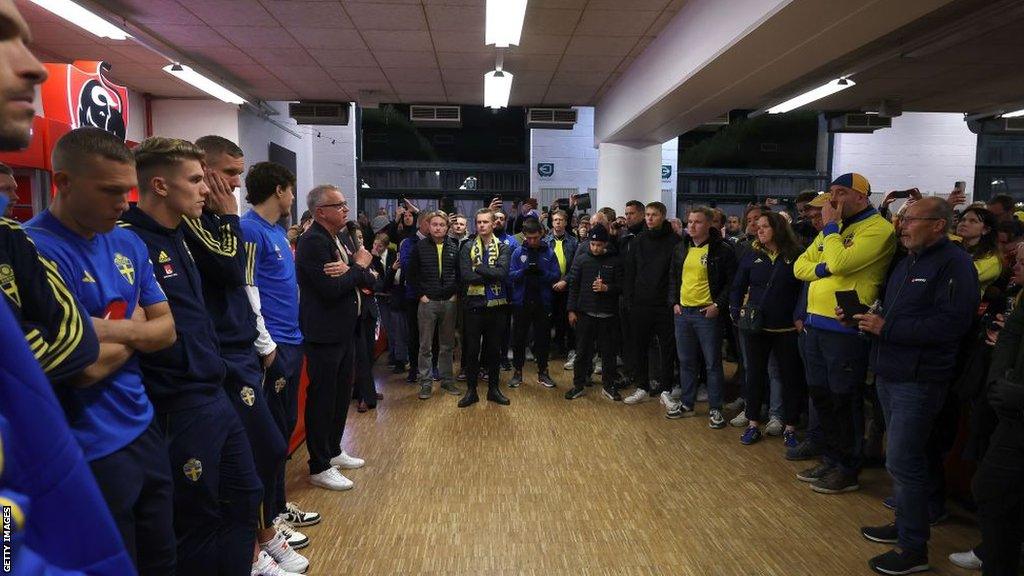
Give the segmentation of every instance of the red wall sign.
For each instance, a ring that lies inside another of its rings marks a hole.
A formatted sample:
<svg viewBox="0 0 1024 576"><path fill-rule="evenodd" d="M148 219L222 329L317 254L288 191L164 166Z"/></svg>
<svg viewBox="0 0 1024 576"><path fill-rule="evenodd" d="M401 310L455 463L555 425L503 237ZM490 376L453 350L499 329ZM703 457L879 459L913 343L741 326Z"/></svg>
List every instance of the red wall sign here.
<svg viewBox="0 0 1024 576"><path fill-rule="evenodd" d="M113 83L104 76L111 68L108 63L101 61L79 61L69 64L45 64L50 76L41 87L44 115L48 119L64 123L74 128L85 126L94 126L118 135L123 141L126 137L129 115L129 101L127 88Z"/></svg>

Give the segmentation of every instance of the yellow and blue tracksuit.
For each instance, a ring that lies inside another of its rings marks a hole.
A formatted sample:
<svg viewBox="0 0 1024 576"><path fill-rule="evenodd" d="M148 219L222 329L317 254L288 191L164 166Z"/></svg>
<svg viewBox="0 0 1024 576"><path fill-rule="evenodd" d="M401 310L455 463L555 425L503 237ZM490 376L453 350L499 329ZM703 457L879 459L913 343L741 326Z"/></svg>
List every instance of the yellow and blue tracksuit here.
<svg viewBox="0 0 1024 576"><path fill-rule="evenodd" d="M894 227L870 207L838 224L830 221L794 264L794 275L802 281L809 282L805 325L831 331L856 334L856 330L842 325L836 318L835 310L836 304L835 291L857 290L859 301L869 306L878 298L896 247Z"/></svg>
<svg viewBox="0 0 1024 576"><path fill-rule="evenodd" d="M260 500L263 490L256 473L248 437L224 390L227 369L221 356L214 323L205 304L200 274L185 241L182 224L172 229L164 227L139 208L134 206L124 215L121 225L142 239L154 264L156 278L166 294L174 317L178 340L170 347L158 352L140 355L145 384L158 412L158 421L166 437L174 483L174 526L177 537L178 573L219 573L241 574L250 569Z"/></svg>

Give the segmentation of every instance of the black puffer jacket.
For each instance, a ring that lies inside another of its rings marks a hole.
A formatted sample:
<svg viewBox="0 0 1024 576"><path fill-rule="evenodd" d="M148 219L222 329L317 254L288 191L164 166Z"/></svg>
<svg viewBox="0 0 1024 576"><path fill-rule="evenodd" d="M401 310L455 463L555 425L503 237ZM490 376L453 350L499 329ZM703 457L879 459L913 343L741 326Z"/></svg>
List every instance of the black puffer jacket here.
<svg viewBox="0 0 1024 576"><path fill-rule="evenodd" d="M682 239L674 233L670 223L666 221L659 228L647 230L632 239L625 264L625 278L624 293L628 306L634 306L665 307L665 297L669 283L669 276L674 248Z"/></svg>
<svg viewBox="0 0 1024 576"><path fill-rule="evenodd" d="M608 252L598 257L590 253L589 244L586 251L576 257L568 277L568 294L567 311L583 313L617 314L619 310L618 300L622 290L624 275L623 267L619 255ZM609 289L605 292L594 292L592 286L599 274Z"/></svg>
<svg viewBox="0 0 1024 576"><path fill-rule="evenodd" d="M708 281L713 302L717 304L720 313L728 312L731 285L737 268L737 262L734 249L722 239L718 230L712 227L708 241L709 246L707 263ZM683 266L692 241L687 237L677 244L673 252L667 299L670 305L680 304L680 295Z"/></svg>
<svg viewBox="0 0 1024 576"><path fill-rule="evenodd" d="M456 242L446 236L443 241L441 273L439 275L437 246L432 238L428 237L418 241L413 250L410 260L407 281L416 287L416 297L426 296L432 300L447 300L456 295L458 287L457 271L458 267L458 250Z"/></svg>

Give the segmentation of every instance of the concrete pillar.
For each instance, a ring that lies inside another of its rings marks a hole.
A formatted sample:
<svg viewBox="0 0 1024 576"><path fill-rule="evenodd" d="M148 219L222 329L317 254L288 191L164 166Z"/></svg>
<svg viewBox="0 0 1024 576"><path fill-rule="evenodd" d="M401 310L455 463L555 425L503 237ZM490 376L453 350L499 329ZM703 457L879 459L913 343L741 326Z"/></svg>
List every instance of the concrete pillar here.
<svg viewBox="0 0 1024 576"><path fill-rule="evenodd" d="M623 213L627 200L637 200L644 203L661 200L661 179L662 147L661 143L638 147L609 143L600 143L598 153L598 184L597 199L592 199L595 209L605 206L615 209L617 213Z"/></svg>

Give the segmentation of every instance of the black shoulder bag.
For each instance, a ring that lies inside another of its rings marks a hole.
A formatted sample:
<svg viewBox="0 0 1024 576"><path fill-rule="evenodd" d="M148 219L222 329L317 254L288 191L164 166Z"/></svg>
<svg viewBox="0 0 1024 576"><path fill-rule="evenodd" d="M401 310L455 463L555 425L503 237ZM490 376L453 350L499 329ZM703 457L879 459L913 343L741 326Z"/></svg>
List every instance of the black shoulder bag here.
<svg viewBox="0 0 1024 576"><path fill-rule="evenodd" d="M778 267L777 262L773 264L773 269L762 295L761 301L756 304L748 303L743 305L740 309L739 314L738 327L740 331L747 333L758 333L764 330L764 323L763 308L764 300L774 280ZM783 258L781 253L776 258ZM783 262L785 266L785 260Z"/></svg>

